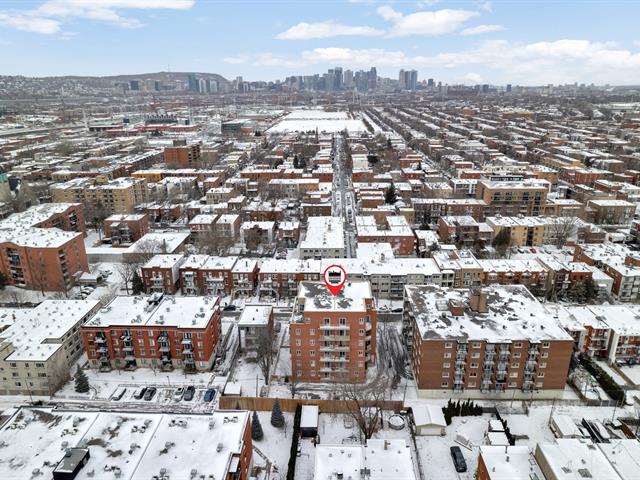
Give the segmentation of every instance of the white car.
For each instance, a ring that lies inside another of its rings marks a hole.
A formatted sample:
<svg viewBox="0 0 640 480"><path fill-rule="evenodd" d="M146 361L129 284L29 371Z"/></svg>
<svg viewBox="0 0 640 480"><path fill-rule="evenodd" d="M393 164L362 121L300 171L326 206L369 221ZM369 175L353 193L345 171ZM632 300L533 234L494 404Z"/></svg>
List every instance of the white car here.
<svg viewBox="0 0 640 480"><path fill-rule="evenodd" d="M178 401L182 400L185 391L184 387L178 387L174 393L173 397L174 401L178 402Z"/></svg>

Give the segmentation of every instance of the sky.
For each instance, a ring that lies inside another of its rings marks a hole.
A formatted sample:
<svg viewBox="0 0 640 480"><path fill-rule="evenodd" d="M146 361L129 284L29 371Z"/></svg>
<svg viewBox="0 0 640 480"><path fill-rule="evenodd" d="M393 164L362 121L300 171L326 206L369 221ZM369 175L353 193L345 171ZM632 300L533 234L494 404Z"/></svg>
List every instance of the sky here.
<svg viewBox="0 0 640 480"><path fill-rule="evenodd" d="M419 81L430 77L445 83L536 85L552 83L640 84L640 0L425 0L419 1L325 0L0 0L0 75L25 75L29 76L134 74L169 70L218 73L230 79L241 76L246 80L277 80L287 76L320 73L336 66L354 70L376 67L379 75L397 78L399 69L417 69Z"/></svg>

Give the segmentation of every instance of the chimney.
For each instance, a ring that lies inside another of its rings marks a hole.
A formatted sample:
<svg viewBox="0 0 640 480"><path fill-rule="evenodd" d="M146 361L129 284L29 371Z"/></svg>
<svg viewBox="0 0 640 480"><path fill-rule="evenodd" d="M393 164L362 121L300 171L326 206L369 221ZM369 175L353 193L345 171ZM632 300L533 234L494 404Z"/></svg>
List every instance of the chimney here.
<svg viewBox="0 0 640 480"><path fill-rule="evenodd" d="M481 288L476 288L471 289L469 293L469 304L470 308L473 312L480 313L488 313L487 299L487 295L485 291L484 293Z"/></svg>
<svg viewBox="0 0 640 480"><path fill-rule="evenodd" d="M463 303L459 301L454 299L450 299L448 303L448 307L451 314L452 315L457 317L458 316L463 316L464 314L464 308Z"/></svg>

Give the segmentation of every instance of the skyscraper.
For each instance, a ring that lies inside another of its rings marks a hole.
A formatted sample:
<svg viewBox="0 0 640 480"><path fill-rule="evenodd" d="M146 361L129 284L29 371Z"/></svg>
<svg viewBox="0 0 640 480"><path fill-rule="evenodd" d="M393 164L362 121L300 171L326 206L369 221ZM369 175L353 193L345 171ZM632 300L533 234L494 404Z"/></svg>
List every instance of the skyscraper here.
<svg viewBox="0 0 640 480"><path fill-rule="evenodd" d="M188 77L188 90L192 92L198 92L198 87L199 85L198 80L195 74L189 74Z"/></svg>
<svg viewBox="0 0 640 480"><path fill-rule="evenodd" d="M352 70L345 70L343 83L345 88L349 89L353 88L353 81L354 79Z"/></svg>

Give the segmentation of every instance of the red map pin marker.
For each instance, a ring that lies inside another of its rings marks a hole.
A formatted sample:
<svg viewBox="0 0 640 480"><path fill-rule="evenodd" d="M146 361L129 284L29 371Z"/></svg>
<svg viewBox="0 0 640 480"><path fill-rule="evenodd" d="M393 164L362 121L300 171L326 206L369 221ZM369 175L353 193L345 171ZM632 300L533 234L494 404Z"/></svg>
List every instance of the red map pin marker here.
<svg viewBox="0 0 640 480"><path fill-rule="evenodd" d="M346 281L346 272L342 266L334 264L329 266L324 272L323 276L325 284L333 296L337 296L340 292L344 285Z"/></svg>

